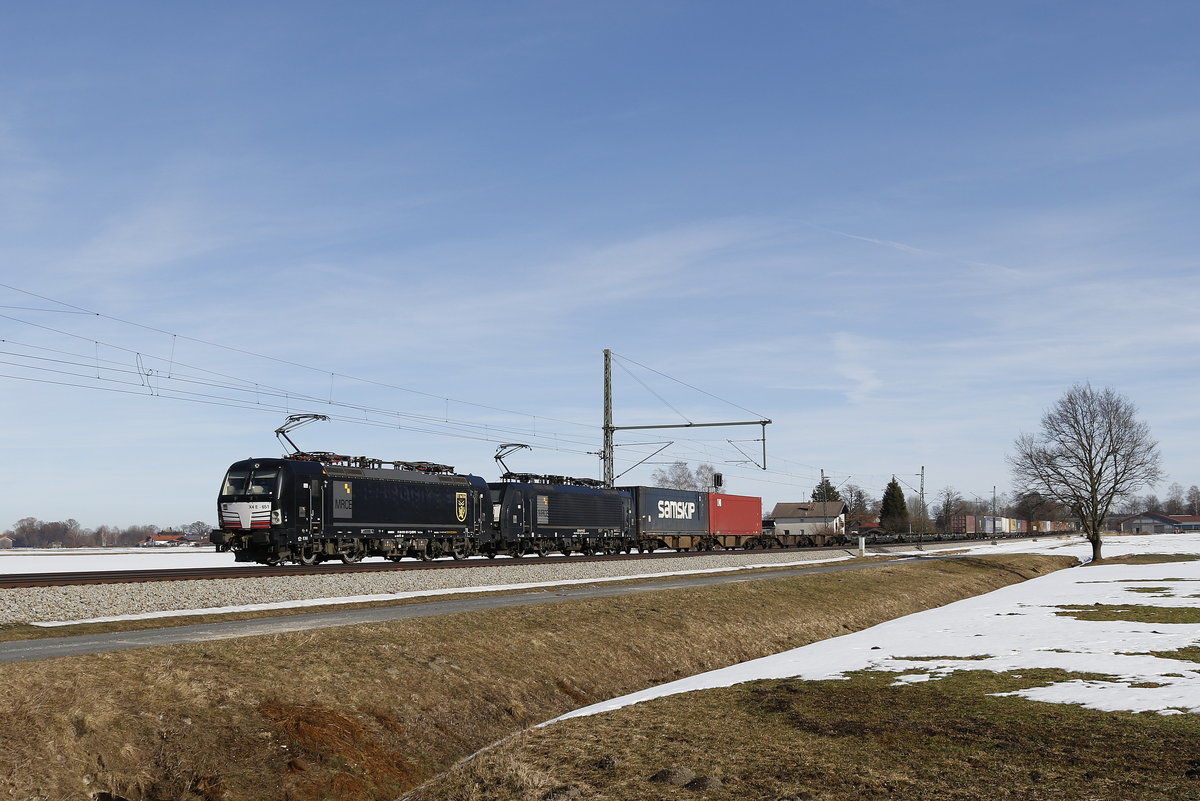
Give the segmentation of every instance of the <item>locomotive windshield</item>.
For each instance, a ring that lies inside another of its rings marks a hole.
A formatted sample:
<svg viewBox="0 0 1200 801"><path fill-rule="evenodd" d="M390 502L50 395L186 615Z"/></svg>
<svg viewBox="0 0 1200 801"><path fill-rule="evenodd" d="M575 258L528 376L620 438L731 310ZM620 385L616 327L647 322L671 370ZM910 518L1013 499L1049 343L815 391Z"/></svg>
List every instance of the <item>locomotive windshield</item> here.
<svg viewBox="0 0 1200 801"><path fill-rule="evenodd" d="M280 472L278 469L262 469L260 470L230 470L226 476L221 495L228 496L239 495L274 496Z"/></svg>

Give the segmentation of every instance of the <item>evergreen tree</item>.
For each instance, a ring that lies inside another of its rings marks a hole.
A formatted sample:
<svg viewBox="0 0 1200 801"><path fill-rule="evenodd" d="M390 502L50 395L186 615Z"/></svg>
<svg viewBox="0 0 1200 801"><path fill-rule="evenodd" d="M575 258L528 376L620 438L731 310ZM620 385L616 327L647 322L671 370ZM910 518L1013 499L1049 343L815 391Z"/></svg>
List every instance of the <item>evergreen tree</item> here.
<svg viewBox="0 0 1200 801"><path fill-rule="evenodd" d="M903 490L897 480L893 479L885 488L882 499L880 513L880 524L887 531L891 533L907 532L909 523L909 514Z"/></svg>
<svg viewBox="0 0 1200 801"><path fill-rule="evenodd" d="M842 496L832 484L828 477L822 477L821 481L813 490L811 496L812 502L843 502L844 500Z"/></svg>

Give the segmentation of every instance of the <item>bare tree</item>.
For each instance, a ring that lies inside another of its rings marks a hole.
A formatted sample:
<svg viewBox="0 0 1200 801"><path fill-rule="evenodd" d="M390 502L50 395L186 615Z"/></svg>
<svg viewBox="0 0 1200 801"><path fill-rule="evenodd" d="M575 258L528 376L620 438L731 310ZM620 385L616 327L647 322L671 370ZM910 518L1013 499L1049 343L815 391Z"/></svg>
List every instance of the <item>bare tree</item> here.
<svg viewBox="0 0 1200 801"><path fill-rule="evenodd" d="M919 494L913 493L907 496L906 501L909 512L910 523L912 530L920 533L924 533L930 530L932 521L930 519L928 507Z"/></svg>
<svg viewBox="0 0 1200 801"><path fill-rule="evenodd" d="M855 484L845 484L842 490L842 495L849 508L850 514L859 515L877 514L879 501L873 498L861 487Z"/></svg>
<svg viewBox="0 0 1200 801"><path fill-rule="evenodd" d="M717 472L713 466L708 464L699 464L694 473L684 461L676 461L666 469L658 468L653 471L651 478L656 487L698 491L715 491L715 476Z"/></svg>
<svg viewBox="0 0 1200 801"><path fill-rule="evenodd" d="M1169 485L1164 503L1165 512L1169 515L1185 514L1186 504L1185 491L1182 485L1178 481Z"/></svg>
<svg viewBox="0 0 1200 801"><path fill-rule="evenodd" d="M1033 524L1035 520L1042 520L1051 518L1055 513L1057 505L1053 499L1046 496L1037 490L1026 490L1020 489L1015 491L1015 499L1012 505L1012 512L1020 519L1027 523L1027 532L1033 533Z"/></svg>
<svg viewBox="0 0 1200 801"><path fill-rule="evenodd" d="M1136 405L1109 386L1097 391L1085 383L1075 385L1042 415L1040 431L1036 435L1023 433L1014 441L1015 452L1008 457L1016 485L1052 498L1069 508L1077 517L1092 546L1093 560L1101 559L1101 528L1114 503L1144 486L1155 484L1162 476L1157 442L1151 438L1149 425L1136 419Z"/></svg>
<svg viewBox="0 0 1200 801"><path fill-rule="evenodd" d="M718 472L714 466L710 464L699 464L693 473L698 489L702 491L715 492L720 491L725 492L727 489L724 484L722 475L722 486L718 488L716 484Z"/></svg>
<svg viewBox="0 0 1200 801"><path fill-rule="evenodd" d="M934 508L935 522L939 530L944 533L950 532L952 528L953 517L965 513L961 511L964 501L960 493L951 486L946 486L936 494Z"/></svg>

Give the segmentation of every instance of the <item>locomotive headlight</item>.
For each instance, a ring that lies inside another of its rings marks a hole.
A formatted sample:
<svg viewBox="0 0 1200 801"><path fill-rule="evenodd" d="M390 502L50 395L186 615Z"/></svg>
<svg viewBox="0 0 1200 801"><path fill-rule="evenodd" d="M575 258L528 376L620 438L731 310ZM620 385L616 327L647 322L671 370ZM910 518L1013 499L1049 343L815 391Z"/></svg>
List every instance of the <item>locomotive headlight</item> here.
<svg viewBox="0 0 1200 801"><path fill-rule="evenodd" d="M282 514L280 510L276 509L271 511L271 523L274 525L282 525Z"/></svg>

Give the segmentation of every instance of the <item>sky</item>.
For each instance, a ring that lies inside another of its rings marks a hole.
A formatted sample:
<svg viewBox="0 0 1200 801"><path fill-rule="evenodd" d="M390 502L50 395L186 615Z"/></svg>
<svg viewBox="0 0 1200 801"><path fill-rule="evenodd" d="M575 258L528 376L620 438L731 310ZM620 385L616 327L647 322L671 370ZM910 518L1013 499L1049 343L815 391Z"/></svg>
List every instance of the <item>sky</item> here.
<svg viewBox="0 0 1200 801"><path fill-rule="evenodd" d="M292 412L331 416L291 435L301 448L397 460L428 460L495 480L494 448L509 441L533 445L507 461L516 471L599 476L603 349L612 349L615 425L769 420L765 471L758 426L619 433L618 484L645 484L662 461L715 464L732 491L774 502L806 500L822 474L879 495L893 473L913 492L924 467L927 497L950 485L969 499L1008 489L1011 443L1076 381L1114 387L1134 401L1158 442L1168 483L1199 484L1197 186L1200 181L1199 9L1194 3L712 2L449 2L439 3L46 3L10 9L0 30L0 423L0 531L23 517L113 525L215 522L215 492L230 462L284 452L272 432Z"/></svg>

